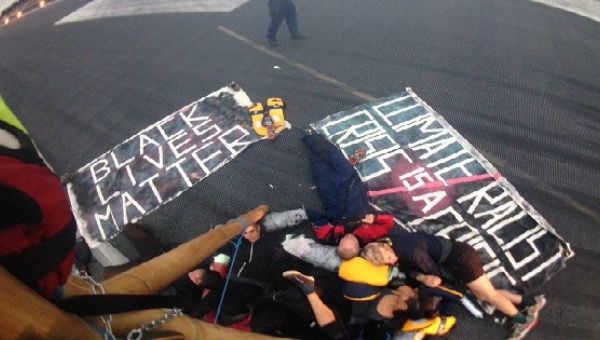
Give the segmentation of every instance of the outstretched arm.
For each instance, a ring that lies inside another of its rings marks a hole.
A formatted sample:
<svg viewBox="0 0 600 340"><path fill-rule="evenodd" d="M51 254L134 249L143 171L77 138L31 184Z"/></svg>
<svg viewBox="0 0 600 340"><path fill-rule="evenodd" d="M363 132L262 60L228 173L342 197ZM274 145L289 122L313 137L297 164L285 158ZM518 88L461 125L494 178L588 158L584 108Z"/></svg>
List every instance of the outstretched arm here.
<svg viewBox="0 0 600 340"><path fill-rule="evenodd" d="M323 302L315 292L306 295L308 301L315 316L316 321L319 326L322 327L328 324L332 323L336 321L335 315L331 309L323 303Z"/></svg>
<svg viewBox="0 0 600 340"><path fill-rule="evenodd" d="M365 244L373 242L387 236L390 232L394 226L393 216L388 214L369 214L361 221L364 223L353 231L353 234Z"/></svg>
<svg viewBox="0 0 600 340"><path fill-rule="evenodd" d="M315 292L315 281L313 277L305 275L296 271L283 272L283 276L296 284L306 296L315 317L317 323L326 334L332 339L348 339L347 335L344 326L338 315L326 305L323 302Z"/></svg>

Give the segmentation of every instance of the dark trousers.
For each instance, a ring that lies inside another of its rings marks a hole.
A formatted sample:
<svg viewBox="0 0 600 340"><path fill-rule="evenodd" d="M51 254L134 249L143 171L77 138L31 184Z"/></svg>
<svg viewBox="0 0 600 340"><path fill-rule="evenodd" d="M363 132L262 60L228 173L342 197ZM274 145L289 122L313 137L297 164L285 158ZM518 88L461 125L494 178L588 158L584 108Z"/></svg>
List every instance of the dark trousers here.
<svg viewBox="0 0 600 340"><path fill-rule="evenodd" d="M296 17L296 10L294 5L291 0L271 0L269 3L269 8L270 12L271 20L268 30L267 38L272 41L276 40L276 35L278 30L284 19L285 19L288 29L292 37L298 36L299 34L298 25Z"/></svg>
<svg viewBox="0 0 600 340"><path fill-rule="evenodd" d="M362 183L358 174L339 149L320 134L305 135L302 140L310 152L311 170L313 180L325 211L325 217L333 224L344 224L354 221L360 221L369 211L366 185ZM325 224L320 221L310 220L318 225Z"/></svg>
<svg viewBox="0 0 600 340"><path fill-rule="evenodd" d="M192 306L184 312L192 317L201 318L210 310L216 310L218 308L224 286L224 281L219 274L208 270L205 275L204 282L201 286L197 286L190 281L186 276L182 278L175 284L175 288L178 295L188 300ZM250 312L250 310L257 301L261 295L263 288L256 285L238 282L232 279L229 283L222 306L221 317L233 316ZM201 295L204 288L210 289L209 293L203 297Z"/></svg>

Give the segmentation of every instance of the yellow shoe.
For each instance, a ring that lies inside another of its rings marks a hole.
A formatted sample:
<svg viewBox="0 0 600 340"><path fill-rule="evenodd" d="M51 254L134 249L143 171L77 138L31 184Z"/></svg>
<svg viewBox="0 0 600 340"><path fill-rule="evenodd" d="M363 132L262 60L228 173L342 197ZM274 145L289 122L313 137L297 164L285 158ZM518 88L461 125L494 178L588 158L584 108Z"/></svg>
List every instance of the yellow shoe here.
<svg viewBox="0 0 600 340"><path fill-rule="evenodd" d="M432 335L437 336L446 335L454 326L456 322L456 318L453 316L443 316L435 318L435 322L426 328L425 328L420 331L428 335Z"/></svg>
<svg viewBox="0 0 600 340"><path fill-rule="evenodd" d="M252 127L256 134L263 137L268 135L268 129L262 125L263 120L264 116L264 108L262 103L258 102L248 108L251 114Z"/></svg>
<svg viewBox="0 0 600 340"><path fill-rule="evenodd" d="M283 109L269 109L268 113L273 123L273 128L276 134L277 133L278 133L285 129L285 122L284 113Z"/></svg>
<svg viewBox="0 0 600 340"><path fill-rule="evenodd" d="M267 105L266 105L268 109L283 109L285 108L285 104L283 100L280 98L274 97L272 97L267 99Z"/></svg>
<svg viewBox="0 0 600 340"><path fill-rule="evenodd" d="M404 332L415 332L420 331L432 325L436 322L435 318L431 318L433 319L428 319L408 320L406 321L401 329Z"/></svg>
<svg viewBox="0 0 600 340"><path fill-rule="evenodd" d="M266 108L270 117L273 122L273 128L275 133L278 133L285 129L285 119L284 115L285 103L281 98L273 97L267 99Z"/></svg>

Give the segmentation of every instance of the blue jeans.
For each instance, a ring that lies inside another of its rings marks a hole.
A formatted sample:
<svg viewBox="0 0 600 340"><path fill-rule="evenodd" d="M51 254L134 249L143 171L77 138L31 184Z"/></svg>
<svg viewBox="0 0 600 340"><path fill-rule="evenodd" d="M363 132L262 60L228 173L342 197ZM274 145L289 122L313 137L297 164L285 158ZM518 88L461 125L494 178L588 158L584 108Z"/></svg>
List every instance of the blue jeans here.
<svg viewBox="0 0 600 340"><path fill-rule="evenodd" d="M294 5L291 0L269 0L269 6L271 21L268 30L267 38L270 40L275 41L277 32L284 19L285 19L288 29L292 37L298 36L299 35L297 19L296 18L296 10Z"/></svg>

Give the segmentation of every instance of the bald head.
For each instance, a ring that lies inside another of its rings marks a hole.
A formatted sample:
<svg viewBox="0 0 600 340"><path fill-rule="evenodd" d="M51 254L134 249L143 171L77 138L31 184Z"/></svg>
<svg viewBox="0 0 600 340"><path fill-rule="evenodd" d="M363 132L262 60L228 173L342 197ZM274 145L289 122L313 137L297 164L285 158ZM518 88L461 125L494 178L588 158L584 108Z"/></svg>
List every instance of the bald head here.
<svg viewBox="0 0 600 340"><path fill-rule="evenodd" d="M341 238L337 248L337 253L342 259L347 260L359 255L360 251L360 247L357 237L350 233L345 235L345 236Z"/></svg>

